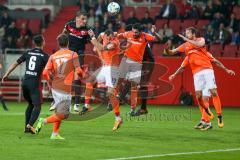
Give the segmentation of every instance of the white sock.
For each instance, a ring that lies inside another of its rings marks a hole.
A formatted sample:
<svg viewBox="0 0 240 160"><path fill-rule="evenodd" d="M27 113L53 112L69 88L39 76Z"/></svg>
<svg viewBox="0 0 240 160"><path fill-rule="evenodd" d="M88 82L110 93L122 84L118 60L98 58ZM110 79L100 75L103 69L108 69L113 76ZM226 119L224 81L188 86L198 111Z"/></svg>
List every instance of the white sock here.
<svg viewBox="0 0 240 160"><path fill-rule="evenodd" d="M57 133L52 132L52 136L57 136L59 134Z"/></svg>
<svg viewBox="0 0 240 160"><path fill-rule="evenodd" d="M121 117L120 116L116 116L115 119L117 121L121 120Z"/></svg>
<svg viewBox="0 0 240 160"><path fill-rule="evenodd" d="M135 110L135 108L134 110L132 106L131 108L131 112Z"/></svg>
<svg viewBox="0 0 240 160"><path fill-rule="evenodd" d="M87 108L88 108L89 104L87 104L83 105Z"/></svg>

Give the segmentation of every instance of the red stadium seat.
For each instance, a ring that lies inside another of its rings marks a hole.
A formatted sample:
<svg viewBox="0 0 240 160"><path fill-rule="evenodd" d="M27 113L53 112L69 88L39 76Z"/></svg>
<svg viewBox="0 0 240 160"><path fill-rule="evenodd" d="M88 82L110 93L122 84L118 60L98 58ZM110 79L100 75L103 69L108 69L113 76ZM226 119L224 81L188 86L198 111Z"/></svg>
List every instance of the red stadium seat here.
<svg viewBox="0 0 240 160"><path fill-rule="evenodd" d="M223 46L220 44L212 44L214 45L210 45L210 53L215 57L221 57L223 52Z"/></svg>
<svg viewBox="0 0 240 160"><path fill-rule="evenodd" d="M159 6L155 6L157 7L151 7L149 10L150 16L151 18L155 18L160 12L161 7Z"/></svg>
<svg viewBox="0 0 240 160"><path fill-rule="evenodd" d="M238 46L236 45L226 45L224 48L223 58L224 57L236 57L237 55L238 50Z"/></svg>
<svg viewBox="0 0 240 160"><path fill-rule="evenodd" d="M197 26L196 25L196 20L192 19L186 19L188 20L184 20L184 21L181 25L182 29L185 29L192 26L193 27Z"/></svg>
<svg viewBox="0 0 240 160"><path fill-rule="evenodd" d="M166 46L167 45L161 44L154 44L152 50L152 51L154 55L154 57L157 57L162 56L163 51Z"/></svg>
<svg viewBox="0 0 240 160"><path fill-rule="evenodd" d="M173 31L175 35L176 34L180 33L181 29L181 21L179 20L170 20L169 23L169 27L172 28Z"/></svg>
<svg viewBox="0 0 240 160"><path fill-rule="evenodd" d="M199 29L202 29L206 27L204 26L206 26L211 22L208 20L201 19L203 20L198 20L196 27Z"/></svg>
<svg viewBox="0 0 240 160"><path fill-rule="evenodd" d="M134 7L126 6L125 6L123 10L123 19L127 20L129 17L129 13L135 10L135 8Z"/></svg>
<svg viewBox="0 0 240 160"><path fill-rule="evenodd" d="M16 26L17 28L21 28L21 25L24 23L26 23L27 25L28 21L27 19L20 18L16 20Z"/></svg>
<svg viewBox="0 0 240 160"><path fill-rule="evenodd" d="M41 29L41 20L39 19L30 19L28 24L28 28L31 30L33 34L39 34Z"/></svg>
<svg viewBox="0 0 240 160"><path fill-rule="evenodd" d="M144 18L146 10L147 12L148 10L148 8L146 7L137 7L136 10L136 17L141 20L143 18Z"/></svg>
<svg viewBox="0 0 240 160"><path fill-rule="evenodd" d="M163 25L169 22L168 21L167 19L158 19L155 23L157 29L162 28L163 28Z"/></svg>

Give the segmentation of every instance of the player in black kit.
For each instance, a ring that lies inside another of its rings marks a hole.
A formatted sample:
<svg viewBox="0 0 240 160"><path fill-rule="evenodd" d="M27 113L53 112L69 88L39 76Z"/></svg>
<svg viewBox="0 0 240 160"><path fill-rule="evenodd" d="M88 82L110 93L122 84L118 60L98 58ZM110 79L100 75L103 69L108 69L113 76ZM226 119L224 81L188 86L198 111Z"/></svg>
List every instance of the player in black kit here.
<svg viewBox="0 0 240 160"><path fill-rule="evenodd" d="M35 130L33 126L36 121L37 120L41 110L42 97L41 84L41 78L42 72L48 60L49 55L43 52L43 46L46 44L42 35L37 35L33 37L33 41L35 48L30 50L26 52L20 57L19 57L17 61L12 64L3 77L3 81L8 78L8 77L13 70L19 65L23 62L26 62L26 69L22 84L22 88L24 99L28 102L28 106L25 113L25 133L29 133L36 134Z"/></svg>
<svg viewBox="0 0 240 160"><path fill-rule="evenodd" d="M63 33L68 34L69 36L69 49L77 53L79 57L79 61L81 66L84 65L84 54L85 46L89 41L90 43L90 38L88 34L88 30L90 29L87 25L87 13L79 11L78 11L75 18L67 23L64 28ZM79 110L80 98L81 90L80 86L81 84L79 79L75 79L73 83L73 87L75 94L75 100L74 111L78 112ZM83 108L86 110L87 110L87 108ZM74 76L77 77L79 76Z"/></svg>

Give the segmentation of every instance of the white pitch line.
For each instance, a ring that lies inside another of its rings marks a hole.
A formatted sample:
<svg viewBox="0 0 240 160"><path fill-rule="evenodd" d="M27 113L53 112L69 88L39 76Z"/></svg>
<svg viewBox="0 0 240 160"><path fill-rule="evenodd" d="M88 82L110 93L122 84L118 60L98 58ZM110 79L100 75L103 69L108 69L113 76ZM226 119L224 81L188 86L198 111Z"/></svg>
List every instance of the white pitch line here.
<svg viewBox="0 0 240 160"><path fill-rule="evenodd" d="M103 159L106 160L128 160L137 159L150 158L161 157L172 156L187 155L198 154L211 153L224 152L239 151L240 151L240 148L235 148L231 149L222 149L214 150L202 151L192 152L188 152L172 153L165 154L151 155L146 155L142 156L130 157L114 158L110 159Z"/></svg>

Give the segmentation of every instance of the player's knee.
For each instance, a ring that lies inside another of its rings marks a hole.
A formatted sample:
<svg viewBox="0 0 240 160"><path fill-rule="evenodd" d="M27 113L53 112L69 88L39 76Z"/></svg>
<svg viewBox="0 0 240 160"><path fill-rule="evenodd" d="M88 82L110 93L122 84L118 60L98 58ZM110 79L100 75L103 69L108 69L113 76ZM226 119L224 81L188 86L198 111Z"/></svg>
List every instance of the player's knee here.
<svg viewBox="0 0 240 160"><path fill-rule="evenodd" d="M211 89L210 91L213 97L219 96L218 95L217 90L215 89Z"/></svg>
<svg viewBox="0 0 240 160"><path fill-rule="evenodd" d="M196 92L196 98L198 99L202 99L202 93L200 92Z"/></svg>

